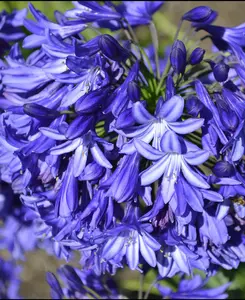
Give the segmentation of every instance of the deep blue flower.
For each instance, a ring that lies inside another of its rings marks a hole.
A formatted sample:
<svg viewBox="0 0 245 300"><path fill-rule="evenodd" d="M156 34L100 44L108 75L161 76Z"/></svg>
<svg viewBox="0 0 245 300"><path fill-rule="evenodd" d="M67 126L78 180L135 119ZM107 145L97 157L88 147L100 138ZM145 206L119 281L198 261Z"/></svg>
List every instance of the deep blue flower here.
<svg viewBox="0 0 245 300"><path fill-rule="evenodd" d="M229 71L229 66L227 64L223 63L217 63L219 64L215 64L212 69L213 71L214 76L217 81L219 82L223 82L227 80Z"/></svg>
<svg viewBox="0 0 245 300"><path fill-rule="evenodd" d="M106 34L100 36L98 44L99 44L99 48L104 55L110 59L114 61L124 61L130 56L130 52L126 49L121 46L120 45L112 36Z"/></svg>
<svg viewBox="0 0 245 300"><path fill-rule="evenodd" d="M213 169L213 172L216 176L221 177L230 177L234 175L235 175L235 170L233 165L226 161L220 161L216 163Z"/></svg>
<svg viewBox="0 0 245 300"><path fill-rule="evenodd" d="M179 74L184 74L186 65L186 58L187 54L185 46L183 42L179 40L178 40L174 42L170 56L171 65L176 73Z"/></svg>
<svg viewBox="0 0 245 300"><path fill-rule="evenodd" d="M166 86L165 97L165 101L169 100L170 99L175 95L176 95L176 90L174 84L173 77L170 75L168 75L166 81ZM164 101L160 100L158 102L158 108L160 109L161 105L162 107L163 102ZM160 104L160 108L159 106Z"/></svg>
<svg viewBox="0 0 245 300"><path fill-rule="evenodd" d="M199 6L197 7L196 7L187 12L182 16L182 20L185 20L193 22L198 22L202 23L209 19L211 14L212 14L212 10L210 7L206 6Z"/></svg>
<svg viewBox="0 0 245 300"><path fill-rule="evenodd" d="M191 65L195 65L200 63L203 59L205 52L205 50L201 48L197 48L195 49L194 49L190 56L189 61Z"/></svg>

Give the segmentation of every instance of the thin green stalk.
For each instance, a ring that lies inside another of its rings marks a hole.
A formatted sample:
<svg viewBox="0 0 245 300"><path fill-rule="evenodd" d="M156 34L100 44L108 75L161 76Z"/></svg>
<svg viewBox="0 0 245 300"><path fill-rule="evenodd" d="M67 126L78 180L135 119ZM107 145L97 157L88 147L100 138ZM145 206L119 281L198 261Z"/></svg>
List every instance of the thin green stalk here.
<svg viewBox="0 0 245 300"><path fill-rule="evenodd" d="M146 293L145 294L144 299L148 299L148 298L153 287L154 287L158 280L158 278L156 278L149 287Z"/></svg>
<svg viewBox="0 0 245 300"><path fill-rule="evenodd" d="M138 295L138 299L143 299L143 290L144 278L144 274L142 273L140 273L139 278L139 288Z"/></svg>
<svg viewBox="0 0 245 300"><path fill-rule="evenodd" d="M167 75L169 72L171 66L170 59L170 54L168 57L166 66L164 72L163 72L159 83L157 88L156 93L158 94L160 90L162 85L163 85L164 79ZM179 22L176 33L175 34L173 43L175 42L178 37L183 21L182 18Z"/></svg>
<svg viewBox="0 0 245 300"><path fill-rule="evenodd" d="M156 67L156 74L158 81L160 78L160 70L159 59L158 52L159 44L157 32L154 22L152 21L149 26L150 31L153 45L154 47L154 52Z"/></svg>

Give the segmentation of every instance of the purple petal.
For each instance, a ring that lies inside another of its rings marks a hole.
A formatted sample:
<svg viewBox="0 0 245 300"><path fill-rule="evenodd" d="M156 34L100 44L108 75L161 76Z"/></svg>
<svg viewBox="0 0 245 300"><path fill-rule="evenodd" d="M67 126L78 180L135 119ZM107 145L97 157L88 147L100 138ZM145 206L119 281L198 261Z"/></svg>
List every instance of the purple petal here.
<svg viewBox="0 0 245 300"><path fill-rule="evenodd" d="M120 252L124 245L125 241L125 237L123 236L116 236L116 237L109 239L105 246L104 247L101 255L104 259L109 260L113 258L114 258L114 256Z"/></svg>
<svg viewBox="0 0 245 300"><path fill-rule="evenodd" d="M175 186L176 180L177 179L173 178L168 179L170 178L163 177L162 184L161 183L161 188L162 196L164 200L165 205L166 204L170 201L173 196L175 192Z"/></svg>
<svg viewBox="0 0 245 300"><path fill-rule="evenodd" d="M52 139L57 140L66 140L66 139L65 135L64 135L60 133L55 129L53 129L45 127L40 127L39 129L42 134Z"/></svg>
<svg viewBox="0 0 245 300"><path fill-rule="evenodd" d="M134 139L134 145L136 149L141 155L149 160L157 160L163 157L164 154L143 141L142 141L138 139Z"/></svg>
<svg viewBox="0 0 245 300"><path fill-rule="evenodd" d="M193 165L197 165L201 164L206 161L209 157L209 152L204 150L198 150L200 151L195 151L187 152L184 156L184 157L188 164Z"/></svg>
<svg viewBox="0 0 245 300"><path fill-rule="evenodd" d="M184 254L176 245L175 250L172 254L172 256L174 259L180 270L185 273L189 275L190 275L190 267L189 262L185 254Z"/></svg>
<svg viewBox="0 0 245 300"><path fill-rule="evenodd" d="M223 199L222 195L216 192L209 190L202 190L201 192L203 196L204 199L207 199L211 201L218 202L222 202L223 200Z"/></svg>
<svg viewBox="0 0 245 300"><path fill-rule="evenodd" d="M158 114L158 117L160 117L164 119L168 122L173 122L179 119L181 116L183 112L184 106L184 100L182 97L178 96L173 96L173 97L164 103L161 108Z"/></svg>
<svg viewBox="0 0 245 300"><path fill-rule="evenodd" d="M81 174L85 167L87 162L88 152L88 148L81 144L82 145L78 146L75 152L74 157L74 176L77 177Z"/></svg>
<svg viewBox="0 0 245 300"><path fill-rule="evenodd" d="M143 239L146 244L152 249L155 251L159 250L161 247L161 246L149 233L145 231L143 234Z"/></svg>
<svg viewBox="0 0 245 300"><path fill-rule="evenodd" d="M133 138L138 136L141 135L142 135L146 132L152 131L153 127L151 123L151 125L147 124L142 125L138 126L133 126L127 129L123 130L116 130L118 133L129 138Z"/></svg>
<svg viewBox="0 0 245 300"><path fill-rule="evenodd" d="M198 129L203 125L204 121L205 120L201 118L197 119L191 118L181 122L172 122L168 123L168 126L174 131L179 134L185 134L190 133Z"/></svg>
<svg viewBox="0 0 245 300"><path fill-rule="evenodd" d="M76 149L79 145L81 141L81 139L79 138L72 141L68 141L58 146L56 146L50 149L50 154L54 155L58 155L71 152Z"/></svg>
<svg viewBox="0 0 245 300"><path fill-rule="evenodd" d="M154 250L151 249L144 241L141 235L139 235L140 246L140 250L141 254L146 261L150 266L155 267L156 265L156 256Z"/></svg>
<svg viewBox="0 0 245 300"><path fill-rule="evenodd" d="M133 242L128 245L126 253L127 260L129 267L131 270L135 270L137 267L139 263L139 239L137 234L134 238Z"/></svg>
<svg viewBox="0 0 245 300"><path fill-rule="evenodd" d="M168 153L170 152L181 153L182 148L181 145L180 141L178 137L173 131L169 130L167 131L166 131L162 137L161 141L160 142L160 146L162 151Z"/></svg>
<svg viewBox="0 0 245 300"><path fill-rule="evenodd" d="M238 161L242 157L245 152L245 140L242 134L241 133L237 139L236 137L236 141L235 139L232 150L232 161Z"/></svg>
<svg viewBox="0 0 245 300"><path fill-rule="evenodd" d="M147 123L154 118L146 109L143 105L141 101L135 102L132 108L132 113L134 118L139 124L143 124Z"/></svg>
<svg viewBox="0 0 245 300"><path fill-rule="evenodd" d="M169 161L169 155L165 155L165 156L153 165L143 172L141 174L141 183L143 186L148 185L154 182L160 178L162 176Z"/></svg>
<svg viewBox="0 0 245 300"><path fill-rule="evenodd" d="M192 170L187 163L183 160L182 161L181 165L181 169L182 171L184 176L189 183L197 187L206 189L211 187L209 185L207 182L206 182L204 178L203 178L198 174Z"/></svg>
<svg viewBox="0 0 245 300"><path fill-rule="evenodd" d="M112 166L110 162L108 161L103 153L100 149L98 145L96 144L98 143L94 143L93 147L90 148L91 153L93 156L93 157L98 164L106 168L112 168Z"/></svg>

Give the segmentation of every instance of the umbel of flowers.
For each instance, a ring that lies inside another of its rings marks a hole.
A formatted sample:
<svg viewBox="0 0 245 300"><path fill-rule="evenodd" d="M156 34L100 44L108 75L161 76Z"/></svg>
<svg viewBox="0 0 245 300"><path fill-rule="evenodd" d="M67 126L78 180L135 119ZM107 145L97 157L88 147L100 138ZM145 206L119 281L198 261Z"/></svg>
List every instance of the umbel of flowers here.
<svg viewBox="0 0 245 300"><path fill-rule="evenodd" d="M28 8L36 21L26 18L27 10L1 13L0 31L1 57L0 76L1 80L0 101L0 177L1 181L0 216L3 224L0 229L0 247L10 252L12 260L1 263L0 297L18 298L19 270L15 262L20 259L24 260L27 251L43 248L51 255L68 262L58 270L62 285L53 273L46 273L52 298L123 298L122 292L111 275L127 267L143 275L153 268L158 275L145 295L145 299L150 295L152 287L156 286L163 297L178 298L227 298L225 291L230 283L211 289L202 289L208 279L221 269L236 269L245 259L244 231L245 217L245 126L245 90L245 25L229 28L212 25L218 14L207 6L196 7L183 15L172 44L161 58L157 31L151 16L162 7L163 1L122 1L74 1L74 8L63 13L54 12L56 22L51 21L30 3ZM200 31L206 33L213 43L212 51L208 52L179 37L182 25L187 23L193 33ZM148 26L152 37L152 44L145 48L139 44L135 30L140 25ZM180 279L178 290L174 291L162 284L166 278L171 278L178 274ZM76 251L80 256L80 269L70 266ZM86 29L94 30L95 37L87 40ZM194 274L197 269L203 271L206 279ZM24 57L21 49L28 49L30 54ZM109 33L103 34L105 28Z"/></svg>

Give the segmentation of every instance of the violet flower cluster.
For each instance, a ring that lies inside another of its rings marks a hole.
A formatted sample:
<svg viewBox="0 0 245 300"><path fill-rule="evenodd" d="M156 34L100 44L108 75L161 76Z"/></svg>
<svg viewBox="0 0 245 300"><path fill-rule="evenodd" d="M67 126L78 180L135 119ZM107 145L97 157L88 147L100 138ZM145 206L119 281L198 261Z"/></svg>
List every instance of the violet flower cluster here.
<svg viewBox="0 0 245 300"><path fill-rule="evenodd" d="M244 229L245 219L245 98L244 89L245 79L245 24L232 28L212 25L218 14L208 6L199 6L184 14L173 42L161 57L157 31L152 15L162 7L164 1L123 1L117 4L113 1L74 1L74 8L63 13L55 11L56 22L51 21L31 3L28 8L35 20L26 17L27 10L1 14L0 41L2 45L0 106L0 177L1 181L0 214L3 224L0 228L0 249L8 249L14 260L24 260L26 252L42 247L51 255L68 262L57 271L64 283L63 288L53 273L47 273L47 280L50 285L52 298L123 298L120 289L110 276L127 267L143 274L153 268L158 275L157 280L182 275L178 290L174 292L159 283L155 285L163 297L178 298L227 298L225 291L229 284L212 289L202 289L209 277L222 268L227 270L236 269L245 259ZM180 26L188 23L193 33L201 30L213 41L213 49L209 52L194 44L189 37L180 38ZM152 44L145 48L140 45L134 29L142 24L148 27L152 37ZM12 293L6 289L5 280L0 277L0 297L3 293L9 298L14 298L18 280L14 275ZM80 256L80 268L73 268L70 264L76 251ZM195 274L196 269L203 271L207 278L203 281L197 274L189 280L183 277ZM87 30L93 30L94 38L87 38ZM22 49L29 49L31 54L23 56ZM11 274L6 264L6 279ZM30 33L25 36L22 26Z"/></svg>

